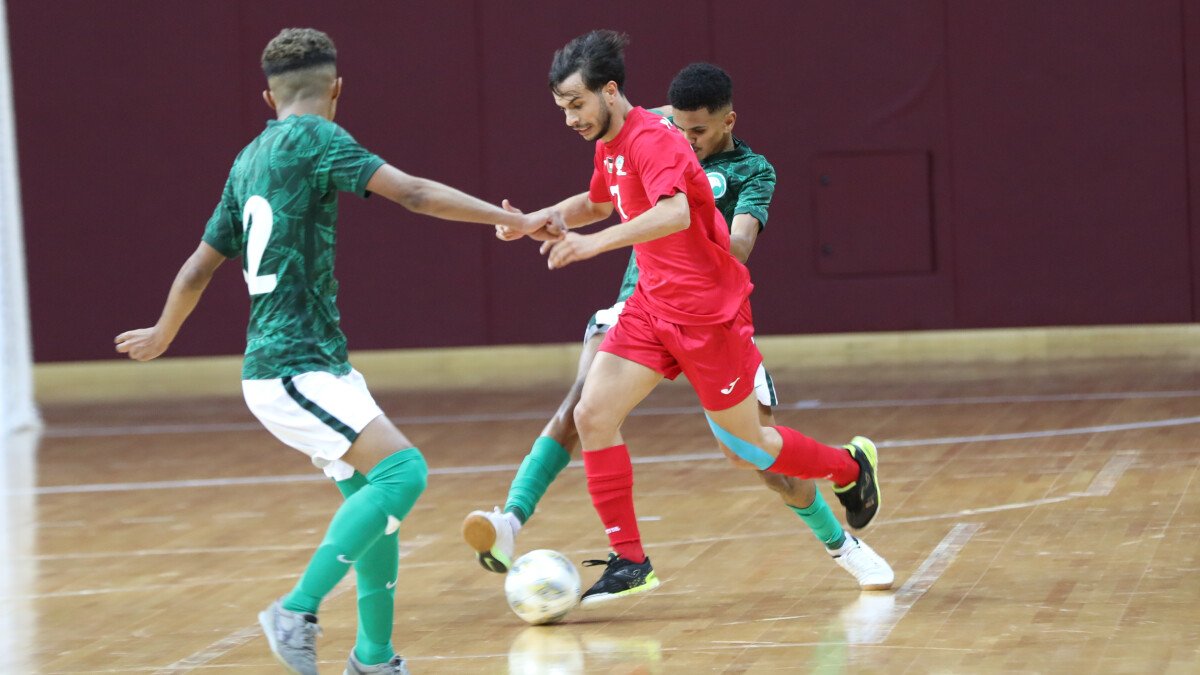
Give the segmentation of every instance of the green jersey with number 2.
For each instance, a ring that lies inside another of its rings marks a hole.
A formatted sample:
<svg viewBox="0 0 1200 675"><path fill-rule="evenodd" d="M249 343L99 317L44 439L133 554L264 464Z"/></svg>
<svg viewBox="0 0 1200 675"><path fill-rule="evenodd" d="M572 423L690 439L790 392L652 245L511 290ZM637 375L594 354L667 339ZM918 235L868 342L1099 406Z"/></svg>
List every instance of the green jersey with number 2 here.
<svg viewBox="0 0 1200 675"><path fill-rule="evenodd" d="M384 161L361 147L345 130L323 117L307 115L269 121L265 130L238 154L229 175L222 197L206 227L203 240L229 259L240 257L251 301L242 379L272 379L318 370L343 375L349 372L345 337L339 326L340 315L336 306L337 282L334 276L338 191L367 196L366 183Z"/></svg>

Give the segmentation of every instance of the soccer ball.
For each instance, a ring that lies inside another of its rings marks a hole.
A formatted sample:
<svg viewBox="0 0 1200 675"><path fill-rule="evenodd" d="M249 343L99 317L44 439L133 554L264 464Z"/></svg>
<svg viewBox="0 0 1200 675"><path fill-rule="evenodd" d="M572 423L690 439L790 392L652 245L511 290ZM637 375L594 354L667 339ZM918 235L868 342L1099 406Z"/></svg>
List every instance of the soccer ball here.
<svg viewBox="0 0 1200 675"><path fill-rule="evenodd" d="M560 553L550 550L540 549L529 552L517 559L511 567L505 579L505 591L508 604L519 617L530 624L537 625L553 623L562 619L578 604L582 590L580 575L570 560Z"/></svg>

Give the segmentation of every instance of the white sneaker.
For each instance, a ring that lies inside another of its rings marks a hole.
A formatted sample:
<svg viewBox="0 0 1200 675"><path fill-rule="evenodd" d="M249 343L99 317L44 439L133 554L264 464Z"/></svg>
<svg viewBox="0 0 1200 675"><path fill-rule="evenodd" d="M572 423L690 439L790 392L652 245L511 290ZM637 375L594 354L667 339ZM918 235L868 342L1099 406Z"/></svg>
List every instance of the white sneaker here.
<svg viewBox="0 0 1200 675"><path fill-rule="evenodd" d="M894 584L894 573L886 561L863 542L846 532L846 541L840 549L830 552L837 564L854 576L863 590L887 590Z"/></svg>
<svg viewBox="0 0 1200 675"><path fill-rule="evenodd" d="M507 572L512 563L515 539L514 527L505 514L501 513L498 507L491 512L478 510L470 513L463 522L462 533L465 540L477 552L477 558L482 566L490 571L503 574Z"/></svg>

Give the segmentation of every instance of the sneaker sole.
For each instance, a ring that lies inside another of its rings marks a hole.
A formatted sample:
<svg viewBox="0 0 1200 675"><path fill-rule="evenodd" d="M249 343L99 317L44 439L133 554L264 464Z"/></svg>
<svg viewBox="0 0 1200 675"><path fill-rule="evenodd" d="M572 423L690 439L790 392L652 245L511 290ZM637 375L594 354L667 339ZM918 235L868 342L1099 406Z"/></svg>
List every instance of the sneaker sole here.
<svg viewBox="0 0 1200 675"><path fill-rule="evenodd" d="M634 588L616 593L597 594L580 599L579 607L588 608L632 595L649 591L659 586L660 583L656 576L651 575L647 577L646 582Z"/></svg>
<svg viewBox="0 0 1200 675"><path fill-rule="evenodd" d="M503 574L507 572L512 561L505 561L494 549L497 538L495 528L489 519L484 516L470 513L464 521L461 529L464 540L476 551L479 564L489 571Z"/></svg>
<svg viewBox="0 0 1200 675"><path fill-rule="evenodd" d="M852 528L859 529L865 528L878 513L882 503L878 467L878 452L873 442L866 437L856 436L849 443L860 450L866 457L872 469L873 478L872 483L874 489L875 503L875 508L866 521L856 525L851 523Z"/></svg>
<svg viewBox="0 0 1200 675"><path fill-rule="evenodd" d="M275 634L275 627L273 617L273 613L269 607L268 609L258 613L258 619L268 643L273 656L289 675L302 675L301 673L288 664L278 652Z"/></svg>

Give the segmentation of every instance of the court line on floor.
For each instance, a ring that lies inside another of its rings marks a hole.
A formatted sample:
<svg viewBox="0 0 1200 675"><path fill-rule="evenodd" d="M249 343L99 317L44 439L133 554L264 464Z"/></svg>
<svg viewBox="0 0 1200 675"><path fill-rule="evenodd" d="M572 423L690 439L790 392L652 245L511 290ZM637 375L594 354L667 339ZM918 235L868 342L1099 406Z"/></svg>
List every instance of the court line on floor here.
<svg viewBox="0 0 1200 675"><path fill-rule="evenodd" d="M936 582L978 530L982 527L982 523L958 523L952 529L926 558L918 569L892 596L892 606L883 611L856 616L851 644L881 644L915 604Z"/></svg>
<svg viewBox="0 0 1200 675"><path fill-rule="evenodd" d="M904 518L874 521L875 527L904 523L927 522L935 520L1034 507L1063 502L1078 498L1107 496L1123 473L1141 453L1137 450L1117 451L1095 476L1087 489L1064 496L965 510L943 514L933 514ZM220 554L277 551L312 550L312 544L284 546L191 548L174 550L158 549L125 552L105 552L47 555L16 559L35 559L41 561L67 559L209 554ZM101 589L88 589L69 592L2 598L0 600L21 598L36 599L48 597L67 597L126 592L135 592L188 585L196 586L261 581L265 579L245 578L187 583L181 582L163 585ZM647 548L662 548L749 539L783 537L794 533L787 530L707 537L695 537L682 540L645 543ZM422 537L408 542L401 542L402 558L438 539L437 537ZM443 566L445 561L431 561L407 567ZM589 554L588 550L563 551L569 555ZM299 574L266 579L295 578Z"/></svg>
<svg viewBox="0 0 1200 675"><path fill-rule="evenodd" d="M775 410L828 410L879 407L920 407L946 405L969 405L1013 403L1059 402L1161 398L1188 398L1200 396L1200 390L1167 390L1150 392L1086 393L1032 395L1019 395L842 401L805 400L776 406ZM49 426L43 432L44 438L72 438L106 436L238 432L262 430L261 424L255 422L239 423L179 424L78 427ZM546 419L553 413L544 411L527 411L514 413L469 413L449 415L406 416L390 418L399 426L452 423L481 423ZM698 406L638 408L630 416L656 416L682 414L700 414L704 410Z"/></svg>
<svg viewBox="0 0 1200 675"><path fill-rule="evenodd" d="M848 644L877 644L883 642L906 613L933 584L980 527L980 523L958 523L904 586L896 592L897 605L884 615L880 624L869 624L866 633L849 641ZM1104 496L1108 494L1126 469L1133 465L1139 451L1118 451L1096 476L1085 491L1073 493L1069 496L967 511L958 513L977 513L1051 503L1078 497ZM249 642L260 634L257 625L237 630L203 649L165 668L154 671L154 675L180 675L198 668L206 668L205 664ZM752 647L767 648L791 646L782 644L756 644L729 646L743 648ZM945 517L956 513L882 522L907 522ZM129 670L97 671L93 672L144 672L150 669L137 668ZM654 458L661 461L679 461L681 456ZM726 647L714 645L708 648L722 649ZM1126 429L1129 425L1111 425ZM712 458L720 458L719 454L711 453ZM444 660L441 656L427 660ZM772 536L766 533L751 536ZM663 651L673 651L677 648L667 648ZM110 589L114 592L123 589Z"/></svg>
<svg viewBox="0 0 1200 675"><path fill-rule="evenodd" d="M62 560L139 557L148 556L177 555L216 554L285 552L300 550L306 550L311 551L314 547L310 544L302 545L286 545L243 547L217 547L166 549L149 549L125 552L101 552L46 554L24 557L16 556L15 560L53 561Z"/></svg>
<svg viewBox="0 0 1200 675"><path fill-rule="evenodd" d="M124 593L140 593L176 589L186 587L198 587L219 585L226 586L236 583L250 583L271 582L292 579L298 579L301 575L295 572L294 574L278 575L263 577L249 577L233 579L225 578L221 579L217 578L191 581L178 581L160 584L152 584L130 587L118 587L93 589L9 596L0 599L4 601L19 600L38 600L52 598L83 597L89 596ZM308 550L313 550L316 546L309 546Z"/></svg>
<svg viewBox="0 0 1200 675"><path fill-rule="evenodd" d="M1021 440L1093 433L1103 433L1200 424L1200 415L1191 417L1173 418L1161 420L1079 427L1053 430L991 434L975 436L945 437L921 439L876 442L877 447L886 447L895 448L928 445L938 445L990 441Z"/></svg>
<svg viewBox="0 0 1200 675"><path fill-rule="evenodd" d="M68 494L99 492L117 492L143 490L252 485L310 482L319 482L329 480L323 473L313 473L271 476L228 477L209 479L186 479L182 480L52 486L20 489L0 490L0 495L32 494L37 495ZM484 473L514 472L519 468L519 464L481 465L476 466L429 468L428 475L454 475ZM634 464L650 464L719 459L725 458L721 453L708 452L631 458ZM568 465L577 468L584 466L582 461L574 461Z"/></svg>
<svg viewBox="0 0 1200 675"><path fill-rule="evenodd" d="M53 486L2 490L0 495L32 494L37 495L70 494L145 490L309 482L327 480L322 473L275 476L231 477L224 478ZM897 448L1017 440L1115 432L1200 424L1200 416L1037 431L934 438L882 441L875 443L878 448ZM723 459L723 454L716 452L695 453L631 458L634 464L648 464ZM430 468L429 475L447 475L504 472L515 472L520 464ZM582 467L582 461L574 461L567 466Z"/></svg>
<svg viewBox="0 0 1200 675"><path fill-rule="evenodd" d="M1138 450L1126 450L1117 452L1096 475L1090 485L1079 495L1089 497L1108 496L1126 470L1131 467L1140 454Z"/></svg>
<svg viewBox="0 0 1200 675"><path fill-rule="evenodd" d="M154 671L153 675L183 675L228 653L262 636L260 625L256 623L234 631L213 643L187 656L164 668ZM329 602L347 591L356 587L354 575L348 574L325 598L323 602ZM423 546L424 542L413 546L410 541L408 546L401 544L399 558L401 561Z"/></svg>
<svg viewBox="0 0 1200 675"><path fill-rule="evenodd" d="M817 648L852 644L839 641L818 641L814 642L715 642L701 646L671 647L658 646L652 652L660 656L665 653L722 651L756 649ZM633 654L646 652L645 648L634 646L624 650L614 650L610 648L594 648L581 645L579 649L536 650L536 656L551 662L553 657L585 656L590 655L602 658L613 658L614 654ZM440 663L450 664L457 661L481 661L510 658L514 652L510 650L505 652L478 654L424 656L405 656L407 663L428 666ZM114 669L94 670L38 671L42 675L118 675L126 673L151 673L155 675L178 675L174 672L145 666ZM906 646L878 646L890 650L962 653L982 653L990 650L982 648L966 647ZM191 671L214 669L255 669L260 673L262 669L262 664L236 663L225 663L216 665L197 665L192 667ZM324 660L318 659L318 666L343 663L342 661ZM618 669L622 663L637 664L631 660L611 664ZM547 669L546 672L573 672L560 669Z"/></svg>
<svg viewBox="0 0 1200 675"><path fill-rule="evenodd" d="M973 509L965 509L947 514L937 514L875 521L880 525L925 522L936 519L960 517L1014 510L1065 502L1081 497L1098 497L1107 496L1115 486L1122 474L1130 467L1140 454L1139 450L1123 450L1115 453L1096 475L1084 491L1071 493L1067 495Z"/></svg>
<svg viewBox="0 0 1200 675"><path fill-rule="evenodd" d="M183 675L191 672L260 637L264 637L261 626L256 623L237 630L201 649L167 666L154 671L152 675ZM326 596L325 601L331 600L354 588L355 584L347 582L351 577L347 576Z"/></svg>

